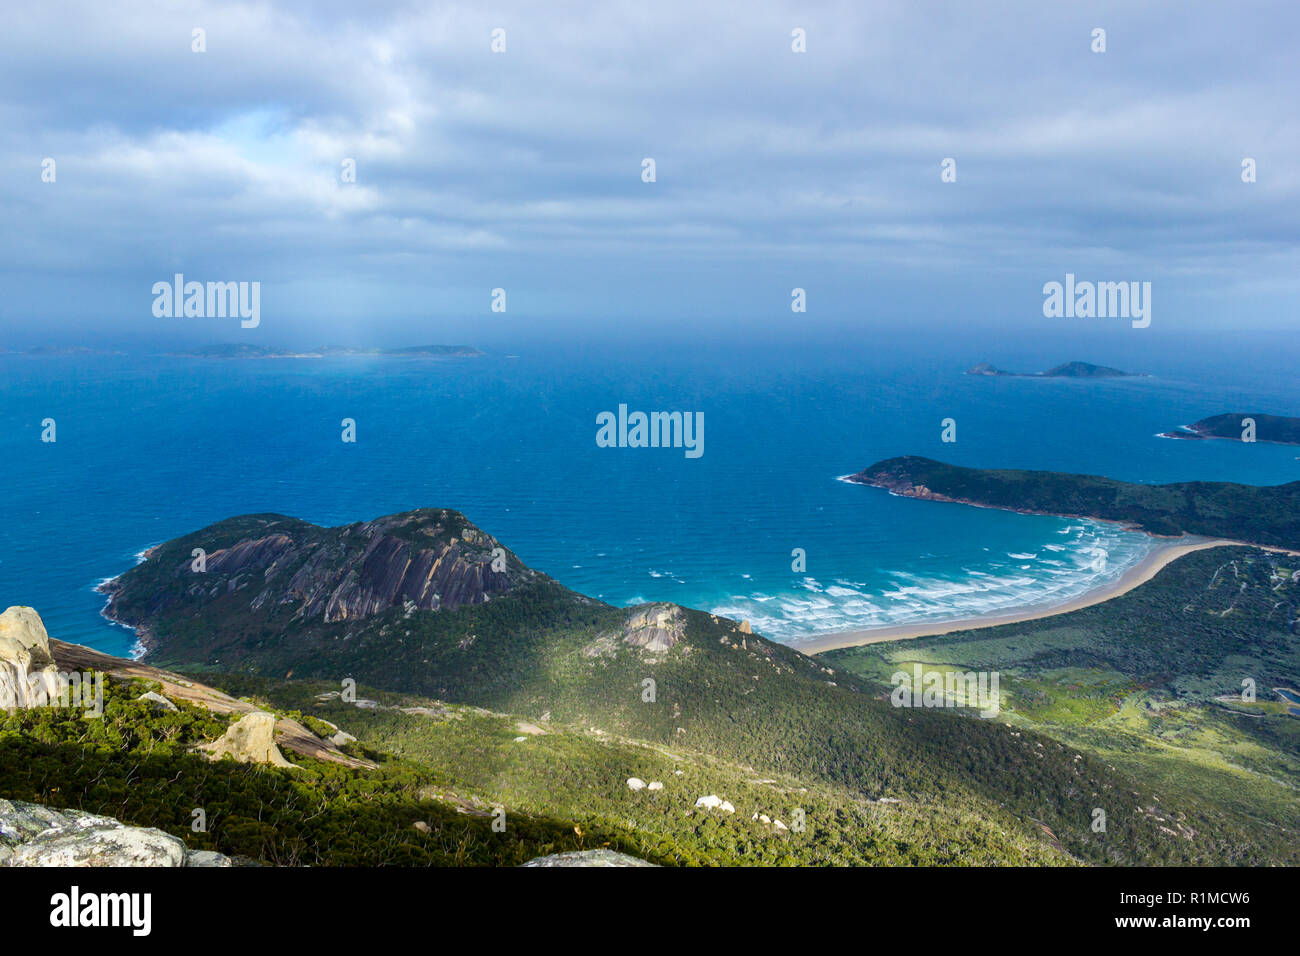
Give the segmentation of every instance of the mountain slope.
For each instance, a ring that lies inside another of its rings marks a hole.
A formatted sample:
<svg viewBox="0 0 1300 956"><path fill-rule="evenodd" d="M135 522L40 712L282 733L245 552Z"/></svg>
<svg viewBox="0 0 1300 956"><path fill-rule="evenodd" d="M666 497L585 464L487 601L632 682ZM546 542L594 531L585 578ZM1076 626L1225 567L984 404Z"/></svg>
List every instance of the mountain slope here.
<svg viewBox="0 0 1300 956"><path fill-rule="evenodd" d="M572 592L507 556L507 568L495 579L485 567L498 543L453 512L417 511L333 530L267 515L232 519L151 550L145 562L111 583L109 615L147 631L148 660L182 668L258 675L271 681L310 678L341 689L345 678L385 690L412 693L674 748L850 791L864 798L898 800L992 821L1017 840L1045 825L1068 853L1085 859L1126 863L1219 859L1220 846L1164 835L1143 809L1142 786L1055 742L1014 733L999 723L932 708L898 709L858 680L754 634L734 621L667 604L618 609ZM420 590L427 610L402 597L412 566L459 568L448 580L463 586L455 603ZM1103 839L1089 829L1091 810L1102 797L1114 808L1112 829ZM205 543L210 550L205 572L193 572L190 554ZM440 552L432 566L422 551Z"/></svg>
<svg viewBox="0 0 1300 956"><path fill-rule="evenodd" d="M818 658L884 685L893 673L919 664L932 671L987 669L1000 671L1005 715L1019 727L1036 729L1081 752L1089 752L1152 786L1160 794L1162 809L1199 807L1221 838L1239 848L1229 852L1232 862L1259 862L1261 847L1272 847L1274 862L1300 862L1300 800L1300 720L1290 715L1276 688L1300 688L1300 559L1240 546L1194 552L1172 563L1148 583L1112 600L1057 616L912 640L829 651Z"/></svg>

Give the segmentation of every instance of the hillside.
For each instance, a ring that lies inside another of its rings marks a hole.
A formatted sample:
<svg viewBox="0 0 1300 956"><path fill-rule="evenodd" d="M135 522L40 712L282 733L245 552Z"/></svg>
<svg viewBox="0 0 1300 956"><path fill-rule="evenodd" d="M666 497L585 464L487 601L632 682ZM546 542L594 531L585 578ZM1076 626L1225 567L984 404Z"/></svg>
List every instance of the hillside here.
<svg viewBox="0 0 1300 956"><path fill-rule="evenodd" d="M1140 782L1056 743L948 709L899 709L858 679L749 632L735 621L664 603L622 610L576 594L507 555L508 569L494 578L487 568L496 542L454 512L423 510L330 530L268 514L232 519L150 550L146 561L111 583L109 615L146 631L149 661L245 685L283 702L300 680L324 694L350 677L362 685L454 706L478 707L561 732L554 740L623 740L709 765L745 768L746 779L785 779L799 792L829 792L827 839L843 848L815 859L839 859L854 845L841 801L928 816L934 829L924 848L880 850L880 862L934 861L949 853L980 853L1009 861L1043 838L1076 859L1122 863L1223 861L1231 851L1207 830L1168 836L1145 809L1153 798ZM586 783L574 790L555 790L561 775L550 765L492 778L546 807L588 808L593 799ZM477 582L452 603L415 588L429 576L406 573L411 568L458 567L455 582ZM410 728L385 729L370 713L359 720L376 733L397 733L403 754L426 758L449 748ZM1117 821L1103 838L1088 828L1091 810L1103 794ZM208 550L206 572L190 570L195 547ZM462 772L477 783L473 761L461 761Z"/></svg>
<svg viewBox="0 0 1300 956"><path fill-rule="evenodd" d="M846 479L852 482L883 488L901 496L969 504L1028 513L1080 517L1122 522L1149 533L1168 536L1195 534L1291 549L1300 548L1300 481L1265 487L1219 482L1187 482L1158 485L1144 485L1095 476L1039 471L979 469L951 465L922 457L906 456L879 462Z"/></svg>
<svg viewBox="0 0 1300 956"><path fill-rule="evenodd" d="M1160 793L1162 806L1196 807L1221 821L1215 826L1237 833L1241 863L1255 858L1251 848L1266 844L1296 846L1300 830L1300 724L1274 688L1300 687L1300 558L1244 548L1216 548L1182 557L1144 585L1114 600L1053 617L914 640L825 652L819 659L885 686L893 673L918 663L932 671L991 669L1001 672L1006 717L1018 727L1042 733L1151 783ZM1243 701L1243 679L1253 681L1255 701Z"/></svg>
<svg viewBox="0 0 1300 956"><path fill-rule="evenodd" d="M218 676L239 699L202 682L48 638L31 608L14 608L2 618L22 626L21 641L0 647L0 668L23 660L19 643L56 662L62 673L104 674L102 717L87 717L80 706L21 705L0 718L0 866L76 861L83 865L195 865L195 851L216 851L238 860L285 865L513 865L547 854L606 848L664 865L925 864L1063 864L1071 859L1036 829L992 808L994 816L941 801L873 800L844 787L781 773L759 777L751 767L691 750L659 746L539 718L537 723L483 709L365 688L345 701L336 684ZM272 753L243 749L219 758L216 746L255 716L277 731L260 745ZM201 828L191 827L197 809L204 815ZM42 807L75 811L61 816Z"/></svg>

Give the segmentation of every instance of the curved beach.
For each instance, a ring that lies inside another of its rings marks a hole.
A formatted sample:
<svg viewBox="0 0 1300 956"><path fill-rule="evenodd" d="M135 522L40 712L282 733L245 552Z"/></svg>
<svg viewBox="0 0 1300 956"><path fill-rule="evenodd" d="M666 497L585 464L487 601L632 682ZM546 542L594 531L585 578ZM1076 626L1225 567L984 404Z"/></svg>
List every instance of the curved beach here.
<svg viewBox="0 0 1300 956"><path fill-rule="evenodd" d="M939 635L960 631L1033 620L1070 612L1108 600L1123 594L1150 580L1169 563L1191 552L1222 546L1257 546L1227 539L1188 536L1159 543L1149 554L1114 581L1064 602L1050 605L1027 605L1014 611L943 621L932 621L830 633L790 642L790 646L804 654L815 654L832 649Z"/></svg>

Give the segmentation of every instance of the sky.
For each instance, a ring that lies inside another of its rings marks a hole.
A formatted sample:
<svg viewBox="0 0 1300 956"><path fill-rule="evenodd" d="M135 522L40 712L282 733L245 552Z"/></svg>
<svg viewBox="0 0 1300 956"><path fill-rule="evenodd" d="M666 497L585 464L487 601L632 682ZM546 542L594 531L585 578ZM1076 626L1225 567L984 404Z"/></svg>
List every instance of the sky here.
<svg viewBox="0 0 1300 956"><path fill-rule="evenodd" d="M1152 331L1289 330L1295 323L1300 223L1300 9L1293 3L938 3L916 2L301 3L91 2L10 5L0 39L0 349L45 344L248 342L262 345L484 343L553 337L827 335L890 329L1033 331L1075 322L1124 328L1125 320L1045 318L1043 285L1072 273L1081 279L1152 283ZM260 282L261 324L248 330L232 319L154 316L152 286L180 272L189 280ZM807 312L791 312L792 289L805 289ZM492 312L492 289L505 289L506 311ZM1242 182L1244 159L1255 160L1256 182ZM655 160L655 182L643 181L644 159ZM957 178L943 182L942 161L951 158ZM504 52L493 51L493 30L504 30Z"/></svg>

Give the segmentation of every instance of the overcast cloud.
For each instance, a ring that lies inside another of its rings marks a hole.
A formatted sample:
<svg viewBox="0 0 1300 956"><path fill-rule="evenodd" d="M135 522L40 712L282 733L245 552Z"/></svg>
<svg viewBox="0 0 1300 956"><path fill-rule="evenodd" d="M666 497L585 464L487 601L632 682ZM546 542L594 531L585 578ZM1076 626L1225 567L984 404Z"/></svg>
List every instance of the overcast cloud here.
<svg viewBox="0 0 1300 956"><path fill-rule="evenodd" d="M12 342L190 335L238 341L239 328L186 327L151 315L151 284L171 277L262 282L261 343L478 340L623 323L686 333L713 323L789 324L791 287L808 289L808 325L949 321L1041 325L1042 284L1072 271L1087 279L1152 281L1156 326L1287 328L1294 323L1300 223L1300 58L1295 4L1124 3L694 3L47 3L10 6L0 38L1 325ZM507 289L508 314L488 311L492 288ZM957 183L939 181L944 157L957 159ZM1258 182L1241 182L1242 158L1257 160ZM641 182L642 158L656 159L657 183ZM1091 52L1092 28L1106 29L1107 52ZM807 31L807 53L791 52L793 28ZM506 29L506 53L491 52L491 30ZM57 182L41 182L43 158L57 161ZM206 53L191 52L193 28L206 30ZM341 163L356 160L357 182L340 182Z"/></svg>

